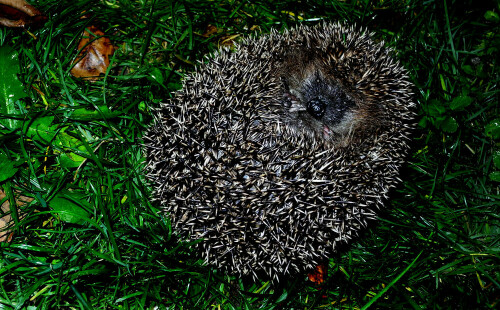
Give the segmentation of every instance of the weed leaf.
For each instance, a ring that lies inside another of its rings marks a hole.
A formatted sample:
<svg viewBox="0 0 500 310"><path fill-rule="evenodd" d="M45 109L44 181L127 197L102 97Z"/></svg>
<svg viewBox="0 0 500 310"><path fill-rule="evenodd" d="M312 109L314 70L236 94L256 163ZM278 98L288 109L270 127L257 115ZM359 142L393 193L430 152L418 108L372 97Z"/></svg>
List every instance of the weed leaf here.
<svg viewBox="0 0 500 310"><path fill-rule="evenodd" d="M489 10L484 14L485 19L491 22L496 22L500 21L499 13Z"/></svg>
<svg viewBox="0 0 500 310"><path fill-rule="evenodd" d="M52 126L52 123L55 117L51 116L42 116L44 117L39 117L35 119L27 130L27 136L34 140L41 141L47 143L51 141L55 137L57 128L56 126Z"/></svg>
<svg viewBox="0 0 500 310"><path fill-rule="evenodd" d="M443 116L445 117L440 117L436 119L436 125L440 128L445 132L450 133L454 133L458 129L458 125L456 120L453 117L449 116Z"/></svg>
<svg viewBox="0 0 500 310"><path fill-rule="evenodd" d="M496 139L500 138L500 118L496 118L498 119L495 119L485 126L485 132L486 136L491 138Z"/></svg>
<svg viewBox="0 0 500 310"><path fill-rule="evenodd" d="M14 167L14 162L10 160L9 159L8 157L2 154L0 154L0 182L2 182L12 177L17 172L18 168Z"/></svg>
<svg viewBox="0 0 500 310"><path fill-rule="evenodd" d="M26 97L22 83L18 79L17 75L20 72L18 60L18 52L9 46L2 46L0 49L0 114L20 114L15 108L15 102L21 98ZM7 118L5 119L0 119L0 124L11 129L16 129L20 124L20 122L16 120Z"/></svg>
<svg viewBox="0 0 500 310"><path fill-rule="evenodd" d="M495 167L500 169L500 152L498 149L493 155L493 162Z"/></svg>
<svg viewBox="0 0 500 310"><path fill-rule="evenodd" d="M498 182L500 182L500 171L495 171L489 174L489 178L493 181Z"/></svg>
<svg viewBox="0 0 500 310"><path fill-rule="evenodd" d="M451 110L461 110L470 105L473 101L474 100L470 97L466 96L461 96L454 98L450 105Z"/></svg>
<svg viewBox="0 0 500 310"><path fill-rule="evenodd" d="M52 210L56 211L62 221L74 224L78 224L82 222L89 217L90 204L84 199L83 194L70 192L63 192L58 194L51 200L49 204Z"/></svg>

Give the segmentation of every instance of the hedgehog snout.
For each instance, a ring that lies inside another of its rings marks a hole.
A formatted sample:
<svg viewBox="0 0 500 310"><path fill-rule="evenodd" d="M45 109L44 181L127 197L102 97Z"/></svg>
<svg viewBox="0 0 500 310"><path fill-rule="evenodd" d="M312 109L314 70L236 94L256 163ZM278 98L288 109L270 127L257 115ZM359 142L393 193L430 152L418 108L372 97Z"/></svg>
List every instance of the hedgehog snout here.
<svg viewBox="0 0 500 310"><path fill-rule="evenodd" d="M300 99L299 99L294 95L290 93L292 92L284 92L283 97L283 102L286 108L288 108L288 110L291 114L293 112L306 111L306 109L303 104L302 104Z"/></svg>

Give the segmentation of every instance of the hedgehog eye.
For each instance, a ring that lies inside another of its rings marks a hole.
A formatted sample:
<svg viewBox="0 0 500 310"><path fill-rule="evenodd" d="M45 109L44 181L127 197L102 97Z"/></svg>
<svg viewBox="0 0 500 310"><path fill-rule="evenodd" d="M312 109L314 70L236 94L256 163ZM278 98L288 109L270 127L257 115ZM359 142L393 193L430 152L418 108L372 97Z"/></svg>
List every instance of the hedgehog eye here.
<svg viewBox="0 0 500 310"><path fill-rule="evenodd" d="M327 103L323 99L319 98L314 98L307 102L306 105L307 112L316 119L321 119L325 113Z"/></svg>

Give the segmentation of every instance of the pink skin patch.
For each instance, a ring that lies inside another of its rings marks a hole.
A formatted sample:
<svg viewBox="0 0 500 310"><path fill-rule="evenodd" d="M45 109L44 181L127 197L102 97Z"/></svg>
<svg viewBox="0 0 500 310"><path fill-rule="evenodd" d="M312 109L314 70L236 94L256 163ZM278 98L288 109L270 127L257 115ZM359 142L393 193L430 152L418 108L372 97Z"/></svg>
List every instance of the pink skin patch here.
<svg viewBox="0 0 500 310"><path fill-rule="evenodd" d="M329 138L329 137L332 133L332 132L328 126L324 125L323 130L323 136L325 139Z"/></svg>

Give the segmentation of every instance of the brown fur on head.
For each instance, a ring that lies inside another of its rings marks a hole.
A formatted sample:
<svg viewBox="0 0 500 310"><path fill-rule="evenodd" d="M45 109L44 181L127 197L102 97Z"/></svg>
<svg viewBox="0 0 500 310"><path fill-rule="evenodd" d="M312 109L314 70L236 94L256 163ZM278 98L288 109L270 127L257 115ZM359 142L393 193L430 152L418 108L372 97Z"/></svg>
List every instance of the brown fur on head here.
<svg viewBox="0 0 500 310"><path fill-rule="evenodd" d="M296 50L291 54L286 56L277 71L282 84L283 95L281 99L282 109L282 121L289 129L290 134L303 135L314 141L321 141L333 146L340 147L348 145L362 133L366 135L371 129L373 122L368 121L377 113L366 104L360 96L344 85L342 78L332 75L324 60L325 55L318 53L312 53L308 50Z"/></svg>
<svg viewBox="0 0 500 310"><path fill-rule="evenodd" d="M319 143L334 148L340 148L353 144L358 144L368 139L390 123L391 117L384 101L398 95L400 85L394 85L394 79L400 79L401 73L396 63L390 63L389 51L380 44L374 44L365 33L360 40L354 41L348 37L333 37L327 38L304 35L306 41L302 41L300 33L279 56L275 58L273 66L274 76L281 81L282 96L278 113L283 124L284 133L299 138L304 137L315 144Z"/></svg>

